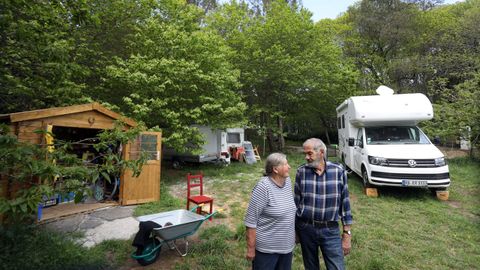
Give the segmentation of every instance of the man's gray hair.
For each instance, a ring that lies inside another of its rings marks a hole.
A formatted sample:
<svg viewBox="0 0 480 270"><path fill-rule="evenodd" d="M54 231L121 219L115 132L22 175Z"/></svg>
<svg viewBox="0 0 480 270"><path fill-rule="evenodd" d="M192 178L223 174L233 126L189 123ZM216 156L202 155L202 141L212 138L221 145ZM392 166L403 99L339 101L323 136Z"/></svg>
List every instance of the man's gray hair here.
<svg viewBox="0 0 480 270"><path fill-rule="evenodd" d="M323 141L317 138L309 138L311 139L307 139L303 144L303 148L304 147L307 145L312 145L314 151L318 152L321 148L323 151L323 153L326 153L326 146Z"/></svg>
<svg viewBox="0 0 480 270"><path fill-rule="evenodd" d="M279 166L283 164L287 161L286 155L281 153L271 153L266 159L265 167L265 171L264 176L270 176L273 172L273 168Z"/></svg>

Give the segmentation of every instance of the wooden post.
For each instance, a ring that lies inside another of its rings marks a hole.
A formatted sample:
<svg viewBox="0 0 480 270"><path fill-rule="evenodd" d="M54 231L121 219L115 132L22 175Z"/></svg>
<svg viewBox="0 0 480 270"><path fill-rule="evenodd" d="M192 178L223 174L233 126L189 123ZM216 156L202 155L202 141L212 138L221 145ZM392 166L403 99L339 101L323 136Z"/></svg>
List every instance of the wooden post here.
<svg viewBox="0 0 480 270"><path fill-rule="evenodd" d="M367 197L377 198L378 197L378 193L377 188L366 188L364 189L366 196L367 194Z"/></svg>
<svg viewBox="0 0 480 270"><path fill-rule="evenodd" d="M442 191L436 191L436 195L437 199L441 200L442 201L447 201L449 198L449 191L445 190L440 190Z"/></svg>
<svg viewBox="0 0 480 270"><path fill-rule="evenodd" d="M261 161L261 156L259 154L258 150L258 146L256 146L253 148L254 150L255 159L258 161Z"/></svg>

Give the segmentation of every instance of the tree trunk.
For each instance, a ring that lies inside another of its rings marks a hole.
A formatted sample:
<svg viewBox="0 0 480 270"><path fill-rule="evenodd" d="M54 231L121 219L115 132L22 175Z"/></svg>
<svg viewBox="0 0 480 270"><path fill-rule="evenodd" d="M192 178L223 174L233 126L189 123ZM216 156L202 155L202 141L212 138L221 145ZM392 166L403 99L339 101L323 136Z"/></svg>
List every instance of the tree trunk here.
<svg viewBox="0 0 480 270"><path fill-rule="evenodd" d="M474 140L470 142L470 147L469 156L470 158L474 158L474 148L476 148L476 145L478 140L480 136L480 134L477 134L477 135Z"/></svg>
<svg viewBox="0 0 480 270"><path fill-rule="evenodd" d="M321 118L322 123L325 129L326 143L325 141L326 145L330 145L331 143L329 136L329 132L328 134L329 128L327 124L327 121L323 118Z"/></svg>
<svg viewBox="0 0 480 270"><path fill-rule="evenodd" d="M328 129L326 129L325 132L326 140L326 144L328 145L332 144L331 143L329 136Z"/></svg>
<svg viewBox="0 0 480 270"><path fill-rule="evenodd" d="M283 136L283 118L280 116L278 116L277 118L278 132L279 130L278 139L278 150L282 152L285 146L285 140Z"/></svg>
<svg viewBox="0 0 480 270"><path fill-rule="evenodd" d="M266 112L261 112L261 118L260 116L261 125L264 129L264 132L266 133L263 134L264 138L264 142L266 139L266 142L268 145L269 152L274 152L274 139L272 129L268 127L268 117ZM264 147L265 149L265 144Z"/></svg>
<svg viewBox="0 0 480 270"><path fill-rule="evenodd" d="M271 128L267 128L266 134L269 150L270 154L272 152L275 152L274 137L273 132Z"/></svg>

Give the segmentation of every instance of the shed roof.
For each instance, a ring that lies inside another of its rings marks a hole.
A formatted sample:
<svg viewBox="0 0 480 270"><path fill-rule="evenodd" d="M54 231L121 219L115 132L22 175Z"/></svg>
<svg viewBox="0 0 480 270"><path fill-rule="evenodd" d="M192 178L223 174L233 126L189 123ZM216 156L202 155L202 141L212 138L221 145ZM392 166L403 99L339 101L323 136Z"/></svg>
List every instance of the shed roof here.
<svg viewBox="0 0 480 270"><path fill-rule="evenodd" d="M90 111L96 111L116 120L120 120L124 122L128 125L132 127L137 126L137 123L133 120L110 110L104 107L95 101L94 103L83 104L79 105L75 105L64 107L56 107L45 109L12 113L6 114L0 114L0 119L8 119L11 123L46 118L51 117L55 117L72 114L85 112Z"/></svg>

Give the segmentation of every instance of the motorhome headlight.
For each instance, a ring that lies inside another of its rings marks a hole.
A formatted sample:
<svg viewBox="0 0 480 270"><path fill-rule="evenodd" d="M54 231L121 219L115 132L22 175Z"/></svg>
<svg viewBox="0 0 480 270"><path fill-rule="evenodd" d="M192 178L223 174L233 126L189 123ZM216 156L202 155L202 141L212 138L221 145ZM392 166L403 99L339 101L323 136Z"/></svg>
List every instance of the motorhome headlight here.
<svg viewBox="0 0 480 270"><path fill-rule="evenodd" d="M373 165L384 166L382 165L387 165L388 163L387 164L387 159L382 157L368 156L369 163Z"/></svg>
<svg viewBox="0 0 480 270"><path fill-rule="evenodd" d="M446 161L444 157L440 157L442 158L436 158L435 161L435 165L438 166L444 166L446 165Z"/></svg>

